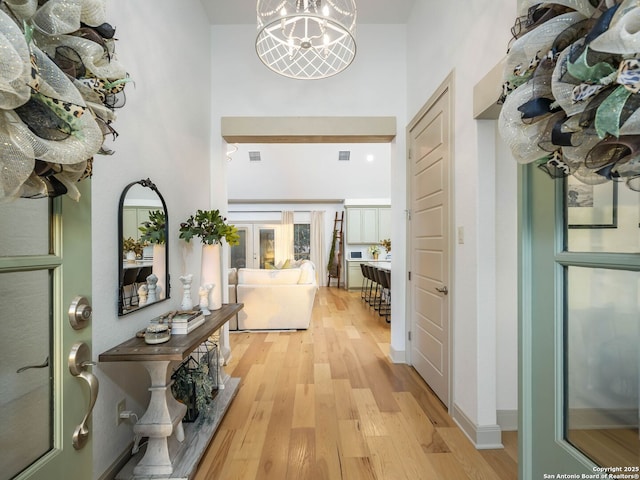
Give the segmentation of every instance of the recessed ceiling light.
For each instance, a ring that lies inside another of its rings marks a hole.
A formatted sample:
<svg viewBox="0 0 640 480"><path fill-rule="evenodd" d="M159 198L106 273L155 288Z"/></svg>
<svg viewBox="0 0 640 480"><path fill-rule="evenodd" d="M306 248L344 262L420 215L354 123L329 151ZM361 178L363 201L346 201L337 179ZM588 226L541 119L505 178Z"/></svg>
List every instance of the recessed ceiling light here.
<svg viewBox="0 0 640 480"><path fill-rule="evenodd" d="M366 160L369 162L373 162L374 160L374 156L371 154L369 154L366 156Z"/></svg>

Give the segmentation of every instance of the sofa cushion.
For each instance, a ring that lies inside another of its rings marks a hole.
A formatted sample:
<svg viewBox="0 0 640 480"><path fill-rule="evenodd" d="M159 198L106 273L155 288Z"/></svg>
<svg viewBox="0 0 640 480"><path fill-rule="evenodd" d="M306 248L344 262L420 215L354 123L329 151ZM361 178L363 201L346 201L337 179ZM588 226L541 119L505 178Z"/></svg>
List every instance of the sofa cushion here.
<svg viewBox="0 0 640 480"><path fill-rule="evenodd" d="M301 272L300 277L298 281L299 284L312 284L316 282L316 276L315 267L313 263L309 260L305 260L301 263L299 268Z"/></svg>
<svg viewBox="0 0 640 480"><path fill-rule="evenodd" d="M283 285L298 284L301 274L301 269L272 270L262 269L254 269L242 268L238 270L238 284L251 285L260 284Z"/></svg>

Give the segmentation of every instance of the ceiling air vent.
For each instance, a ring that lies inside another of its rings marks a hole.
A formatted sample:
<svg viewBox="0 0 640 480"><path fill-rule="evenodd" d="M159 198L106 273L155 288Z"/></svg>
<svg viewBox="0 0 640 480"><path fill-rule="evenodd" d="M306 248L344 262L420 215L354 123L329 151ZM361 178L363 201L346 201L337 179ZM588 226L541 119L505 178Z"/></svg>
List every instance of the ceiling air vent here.
<svg viewBox="0 0 640 480"><path fill-rule="evenodd" d="M338 160L341 161L349 161L350 159L350 151L339 151L339 156Z"/></svg>
<svg viewBox="0 0 640 480"><path fill-rule="evenodd" d="M256 162L261 161L261 156L259 151L249 151L249 160L252 162Z"/></svg>

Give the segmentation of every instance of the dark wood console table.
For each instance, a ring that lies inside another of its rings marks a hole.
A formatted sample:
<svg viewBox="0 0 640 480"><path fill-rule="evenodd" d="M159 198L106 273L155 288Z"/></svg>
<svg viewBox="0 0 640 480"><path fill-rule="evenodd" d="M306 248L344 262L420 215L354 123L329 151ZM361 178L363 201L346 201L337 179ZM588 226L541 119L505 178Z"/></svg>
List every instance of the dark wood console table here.
<svg viewBox="0 0 640 480"><path fill-rule="evenodd" d="M146 368L151 380L151 397L147 410L133 428L137 440L143 437L148 437L146 449L135 456L115 478L119 480L157 479L186 480L191 478L206 447L238 389L240 379L231 378L223 371L223 360L218 362L219 392L213 400L214 404L205 414L207 418L198 419L196 429L193 424L182 425L182 419L186 412L186 406L176 400L171 393L171 375L174 367L186 359L195 349L223 326L231 318L245 306L241 304L225 304L206 318L205 323L186 335L172 335L169 341L161 344L146 344L143 338L134 337L99 355L99 362L138 362Z"/></svg>

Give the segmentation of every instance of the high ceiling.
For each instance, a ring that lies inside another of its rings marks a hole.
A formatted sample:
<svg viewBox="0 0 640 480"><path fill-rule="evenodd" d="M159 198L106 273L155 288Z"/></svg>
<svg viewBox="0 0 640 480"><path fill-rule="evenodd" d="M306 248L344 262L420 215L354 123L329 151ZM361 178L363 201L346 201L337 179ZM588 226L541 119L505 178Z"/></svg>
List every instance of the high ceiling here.
<svg viewBox="0 0 640 480"><path fill-rule="evenodd" d="M355 0L357 8L357 24L404 24L408 19L415 0ZM256 0L201 0L212 24L256 24Z"/></svg>

